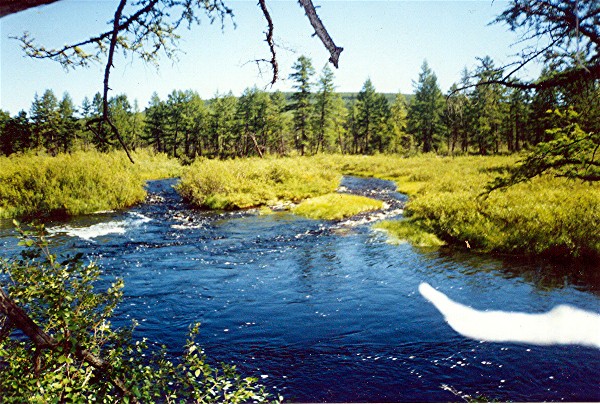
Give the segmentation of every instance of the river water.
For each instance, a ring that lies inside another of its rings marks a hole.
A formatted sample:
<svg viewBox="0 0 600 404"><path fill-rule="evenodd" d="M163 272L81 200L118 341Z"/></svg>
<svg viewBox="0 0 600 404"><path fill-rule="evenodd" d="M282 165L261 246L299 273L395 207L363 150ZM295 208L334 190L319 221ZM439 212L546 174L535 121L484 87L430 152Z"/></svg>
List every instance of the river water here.
<svg viewBox="0 0 600 404"><path fill-rule="evenodd" d="M505 401L600 401L600 349L578 345L544 345L515 342L488 342L464 337L448 325L440 311L419 293L419 284L426 282L455 301L481 311L499 310L512 312L543 313L562 303L593 313L600 313L599 268L567 268L541 261L503 260L469 253L416 249L407 244L391 245L384 234L371 230L368 217L339 223L308 220L283 212L263 216L253 211L232 213L195 211L186 206L172 189L174 179L149 182L150 200L127 211L96 214L46 225L52 231L51 244L59 250L82 251L102 264L108 279L117 276L125 279L125 298L116 317L123 322L135 317L141 323L136 332L159 344L166 344L171 354L179 355L191 323L202 322L199 341L211 361L234 363L244 375L254 375L274 393L282 394L287 401L316 402L429 402L462 401L461 394ZM398 200L393 214L405 198L393 192L392 183L346 177L342 185L348 190ZM8 254L16 250L13 232L6 227L0 231L0 244Z"/></svg>

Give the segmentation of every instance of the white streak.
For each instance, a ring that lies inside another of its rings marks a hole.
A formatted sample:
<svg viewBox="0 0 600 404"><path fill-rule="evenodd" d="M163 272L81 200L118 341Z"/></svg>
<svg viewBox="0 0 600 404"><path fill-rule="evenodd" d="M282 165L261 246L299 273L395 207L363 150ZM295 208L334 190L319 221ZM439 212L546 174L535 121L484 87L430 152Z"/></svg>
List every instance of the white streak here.
<svg viewBox="0 0 600 404"><path fill-rule="evenodd" d="M447 322L456 332L471 339L495 342L514 342L540 345L571 344L600 348L600 315L566 305L557 306L547 313L537 314L497 311L480 311L453 301L442 293L436 290L426 283L420 283L419 292L441 312Z"/></svg>
<svg viewBox="0 0 600 404"><path fill-rule="evenodd" d="M62 226L48 229L48 233L65 233L72 237L78 237L85 240L90 240L94 238L104 236L110 234L125 234L128 229L133 227L137 227L144 223L151 221L151 219L141 214L134 212L130 212L129 214L138 218L135 219L128 219L120 221L113 221L102 223L100 223L85 227L80 227Z"/></svg>

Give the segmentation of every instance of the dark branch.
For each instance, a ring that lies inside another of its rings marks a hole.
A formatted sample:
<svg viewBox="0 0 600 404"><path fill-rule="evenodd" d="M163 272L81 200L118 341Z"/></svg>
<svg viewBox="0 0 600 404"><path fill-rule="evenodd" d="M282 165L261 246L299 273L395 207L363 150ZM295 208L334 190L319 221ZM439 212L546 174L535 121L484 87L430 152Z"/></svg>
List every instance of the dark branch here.
<svg viewBox="0 0 600 404"><path fill-rule="evenodd" d="M0 289L0 312L6 316L11 328L14 327L20 330L32 341L36 348L36 354L34 357L34 367L39 369L40 351L44 349L49 349L54 350L60 345L53 337L49 335L29 317L29 315L10 298L1 287ZM77 358L88 363L95 368L109 375L111 382L125 395L131 398L135 399L126 387L124 382L118 378L110 375L112 368L109 363L93 354L80 346L76 346L74 351Z"/></svg>
<svg viewBox="0 0 600 404"><path fill-rule="evenodd" d="M311 0L298 0L300 4L304 9L307 16L311 24L315 30L316 35L319 37L324 45L330 53L330 57L329 61L337 68L338 68L339 57L344 48L340 47L337 47L330 36L316 12L315 8Z"/></svg>
<svg viewBox="0 0 600 404"><path fill-rule="evenodd" d="M55 2L58 0L4 0L0 2L0 18L11 14L26 10L27 9L44 5L50 4Z"/></svg>
<svg viewBox="0 0 600 404"><path fill-rule="evenodd" d="M273 37L274 27L273 22L266 5L265 0L259 0L259 5L263 13L268 25L268 30L266 33L266 41L269 46L271 54L271 60L268 62L271 64L273 72L273 77L270 85L274 85L278 78L278 64L276 58L276 54L274 42Z"/></svg>
<svg viewBox="0 0 600 404"><path fill-rule="evenodd" d="M119 22L123 10L128 0L121 0L115 14L113 22L113 28L106 66L105 68L103 98L103 111L102 120L108 124L111 128L113 133L123 148L131 162L134 163L129 151L116 126L112 122L109 116L108 93L109 89L109 81L110 71L113 66L113 59L118 39L119 29Z"/></svg>

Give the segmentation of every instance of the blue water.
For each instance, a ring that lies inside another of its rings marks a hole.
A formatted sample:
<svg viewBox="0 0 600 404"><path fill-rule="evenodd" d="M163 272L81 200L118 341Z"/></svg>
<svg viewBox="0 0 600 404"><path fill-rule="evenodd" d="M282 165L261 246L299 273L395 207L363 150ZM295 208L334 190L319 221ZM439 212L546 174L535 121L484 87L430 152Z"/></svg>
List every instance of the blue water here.
<svg viewBox="0 0 600 404"><path fill-rule="evenodd" d="M83 251L102 265L108 279L115 276L124 278L126 296L117 316L122 323L134 318L141 322L136 333L167 347L172 355L180 354L190 323L202 322L199 341L211 361L235 363L244 375L255 375L274 392L282 394L287 401L338 402L366 402L463 401L459 397L441 386L446 385L460 393L505 401L600 401L600 350L576 346L544 346L476 341L458 335L445 323L441 314L418 293L418 285L425 281L457 301L480 310L544 312L559 304L568 304L594 312L600 312L600 295L596 268L567 268L540 261L525 262L438 250L418 250L406 244L391 245L384 234L371 230L370 226L308 220L286 213L260 216L257 212L215 213L190 210L171 189L174 179L148 183L149 191L161 197L125 212L113 212L75 218L66 223L50 223L52 244L61 250ZM390 182L346 178L344 184L348 189L371 190L402 199L401 195L390 193ZM115 232L85 239L77 236L70 230L99 224ZM0 242L8 253L14 250L14 240L7 229L1 231Z"/></svg>

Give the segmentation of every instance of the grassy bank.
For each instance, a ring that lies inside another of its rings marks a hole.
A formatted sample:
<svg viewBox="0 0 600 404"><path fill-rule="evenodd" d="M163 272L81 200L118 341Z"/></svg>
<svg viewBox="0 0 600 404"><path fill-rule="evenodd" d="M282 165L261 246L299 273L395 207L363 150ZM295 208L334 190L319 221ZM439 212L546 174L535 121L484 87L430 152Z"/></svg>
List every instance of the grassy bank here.
<svg viewBox="0 0 600 404"><path fill-rule="evenodd" d="M199 207L213 209L240 209L278 204L282 202L298 202L305 199L333 192L338 186L341 175L330 167L313 159L297 157L296 158L266 159L243 159L223 161L209 160L200 160L191 165L186 173L182 177L178 190L184 198Z"/></svg>
<svg viewBox="0 0 600 404"><path fill-rule="evenodd" d="M135 165L131 164L123 152L101 153L94 151L60 155L54 157L42 155L23 155L7 157L0 157L0 217L5 218L86 214L97 211L123 208L142 201L145 197L144 184L146 180L175 176L181 174L181 167L176 160L169 159L164 155L156 155L143 150L134 153Z"/></svg>
<svg viewBox="0 0 600 404"><path fill-rule="evenodd" d="M556 178L544 177L500 191L495 191L486 197L481 197L486 184L505 167L515 163L517 157L467 157L445 158L434 156L425 156L406 159L395 157L378 156L366 158L338 156L336 166L345 174L379 177L396 181L399 191L411 195L406 211L411 220L399 226L397 232L391 224L387 230L399 237L408 237L407 227L411 226L433 233L445 242L486 252L535 255L539 254L563 257L600 256L600 233L597 228L600 221L600 186Z"/></svg>
<svg viewBox="0 0 600 404"><path fill-rule="evenodd" d="M335 193L331 193L305 200L296 207L292 209L293 213L313 219L328 220L340 220L363 212L367 212L377 210L383 208L383 202L362 196Z"/></svg>
<svg viewBox="0 0 600 404"><path fill-rule="evenodd" d="M485 252L556 255L562 257L600 257L600 186L561 179L544 177L481 197L485 185L506 167L515 163L518 157L448 157L426 156L407 158L388 156L328 156L231 160L227 161L199 160L184 170L177 161L141 150L134 155L135 165L130 164L123 153L80 152L56 157L26 155L0 159L0 218L42 215L73 215L126 207L141 201L146 196L142 186L146 180L182 175L178 190L188 200L199 207L214 209L238 209L275 205L282 202L300 202L309 198L322 197L298 207L296 213L318 218L336 219L357 213L353 208L360 205L359 212L376 208L355 201L340 200L337 195L322 196L335 192L342 174L388 179L396 182L398 190L411 196L405 214L410 218L400 223L385 223L378 225L400 239L411 239L417 244L440 244L426 233L431 233L444 242Z"/></svg>

